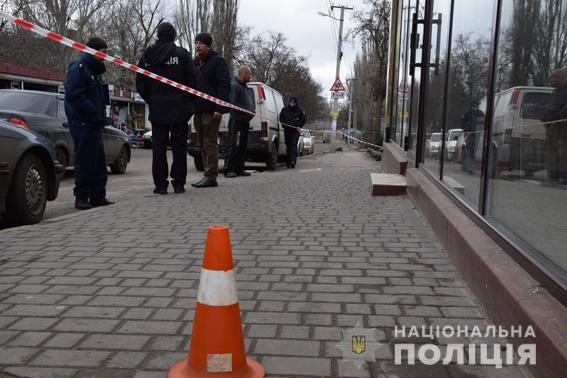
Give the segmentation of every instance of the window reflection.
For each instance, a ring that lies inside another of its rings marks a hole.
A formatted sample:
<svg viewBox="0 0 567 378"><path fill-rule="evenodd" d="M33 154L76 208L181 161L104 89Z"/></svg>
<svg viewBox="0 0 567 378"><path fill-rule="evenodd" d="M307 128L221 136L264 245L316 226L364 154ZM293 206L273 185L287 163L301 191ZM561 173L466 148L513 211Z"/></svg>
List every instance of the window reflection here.
<svg viewBox="0 0 567 378"><path fill-rule="evenodd" d="M503 0L499 44L497 55L494 110L490 143L488 215L495 224L520 242L527 244L544 255L546 260L560 268L564 273L567 268L567 176L567 0L544 0L535 2L524 0Z"/></svg>
<svg viewBox="0 0 567 378"><path fill-rule="evenodd" d="M425 156L425 167L440 178L440 168L439 161L442 155L443 144L443 124L445 92L447 77L448 51L451 4L451 0L435 0L433 3L433 19L430 32L431 38L430 61L427 85L427 95L424 100L426 102L424 118L426 135L424 152Z"/></svg>

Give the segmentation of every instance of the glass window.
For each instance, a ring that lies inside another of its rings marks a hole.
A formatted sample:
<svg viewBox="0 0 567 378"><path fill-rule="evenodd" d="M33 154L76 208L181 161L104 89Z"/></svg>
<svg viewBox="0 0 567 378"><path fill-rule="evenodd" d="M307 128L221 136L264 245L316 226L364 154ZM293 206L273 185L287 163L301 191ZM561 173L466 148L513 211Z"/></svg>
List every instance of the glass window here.
<svg viewBox="0 0 567 378"><path fill-rule="evenodd" d="M487 215L492 223L531 251L549 266L564 275L567 270L567 162L567 39L567 0L544 0L537 2L537 6L526 7L523 1L503 0L502 6L497 57L494 105L495 109L492 121L492 134L490 139L489 180L487 203Z"/></svg>
<svg viewBox="0 0 567 378"><path fill-rule="evenodd" d="M395 142L404 148L405 137L408 135L409 107L410 102L409 99L410 95L411 77L409 76L410 64L410 56L411 52L410 45L410 39L412 24L412 12L416 8L412 4L416 0L404 0L402 8L401 38L400 51L399 79L396 106L396 126L394 136Z"/></svg>
<svg viewBox="0 0 567 378"><path fill-rule="evenodd" d="M419 120L419 113L421 81L422 73L421 64L424 64L423 59L423 49L424 26L421 22L424 18L424 0L419 1L412 1L411 4L413 6L412 13L412 34L410 37L410 46L411 50L410 57L410 75L412 75L410 101L410 126L408 131L410 136L407 148L412 151L409 155L410 159L418 159L415 155L417 143L417 136Z"/></svg>
<svg viewBox="0 0 567 378"><path fill-rule="evenodd" d="M0 108L8 110L18 111L41 114L45 114L53 116L55 115L55 111L53 108L53 101L54 97L50 95L45 95L20 91L8 91L4 92L0 92Z"/></svg>
<svg viewBox="0 0 567 378"><path fill-rule="evenodd" d="M480 108L487 95L492 33L492 15L498 2L491 0L480 0L472 1L456 0L454 4L451 43L445 127L445 136L443 181L469 204L478 210L481 179L481 161L483 154L482 142L485 119L485 111Z"/></svg>
<svg viewBox="0 0 567 378"><path fill-rule="evenodd" d="M431 27L431 39L430 62L427 84L427 94L424 99L425 103L424 128L426 134L424 151L425 159L425 167L437 177L440 177L440 162L442 147L442 135L444 108L445 90L447 75L448 50L451 4L451 0L433 0L433 19Z"/></svg>
<svg viewBox="0 0 567 378"><path fill-rule="evenodd" d="M63 122L67 122L67 118L64 106L64 102L63 98L59 98L58 101L58 116Z"/></svg>

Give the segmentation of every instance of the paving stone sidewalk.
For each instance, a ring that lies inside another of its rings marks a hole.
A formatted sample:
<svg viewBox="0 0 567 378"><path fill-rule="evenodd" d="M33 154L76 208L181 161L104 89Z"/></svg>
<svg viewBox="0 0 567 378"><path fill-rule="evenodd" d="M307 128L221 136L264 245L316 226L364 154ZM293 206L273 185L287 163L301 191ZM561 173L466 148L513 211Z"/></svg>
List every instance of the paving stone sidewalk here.
<svg viewBox="0 0 567 378"><path fill-rule="evenodd" d="M350 150L341 153L325 154L301 160L298 169L255 174L251 177L222 180L218 188L193 190L181 195L147 196L62 219L0 232L0 377L128 377L143 378L166 377L169 366L186 357L192 324L206 230L208 225L223 224L230 227L240 302L248 353L264 365L269 377L481 377L523 377L529 374L515 367L496 368L437 364L433 366L394 366L394 343L401 342L393 333L394 326L465 324L472 326L490 323L443 251L438 246L410 200L404 197L372 198L369 194L369 171L379 171L379 166L361 153ZM335 346L343 339L343 331L356 325L375 329L378 343L377 360L358 369L351 361L342 362L341 350ZM448 341L434 340L441 347Z"/></svg>

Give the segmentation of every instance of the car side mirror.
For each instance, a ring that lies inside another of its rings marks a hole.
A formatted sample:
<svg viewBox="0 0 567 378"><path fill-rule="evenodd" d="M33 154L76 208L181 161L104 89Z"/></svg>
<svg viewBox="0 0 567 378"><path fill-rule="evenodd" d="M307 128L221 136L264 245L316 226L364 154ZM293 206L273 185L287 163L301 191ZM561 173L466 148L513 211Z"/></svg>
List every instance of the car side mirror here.
<svg viewBox="0 0 567 378"><path fill-rule="evenodd" d="M64 121L62 124L63 127L68 128L69 128L69 123L68 121Z"/></svg>

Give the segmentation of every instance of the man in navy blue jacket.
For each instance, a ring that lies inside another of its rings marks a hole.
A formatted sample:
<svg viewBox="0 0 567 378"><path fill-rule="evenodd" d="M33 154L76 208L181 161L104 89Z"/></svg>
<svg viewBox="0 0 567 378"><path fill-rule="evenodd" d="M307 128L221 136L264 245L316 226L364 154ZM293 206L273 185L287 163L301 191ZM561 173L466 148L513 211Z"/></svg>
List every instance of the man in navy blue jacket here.
<svg viewBox="0 0 567 378"><path fill-rule="evenodd" d="M225 159L226 159L226 168L225 177L232 178L239 176L250 176L250 173L245 171L245 156L247 147L250 122L254 116L250 114L232 109L230 112L229 126L229 144ZM252 74L249 66L243 65L238 70L238 76L231 82L230 101L231 103L249 111L255 112L255 98L253 89L248 87L247 84L251 79Z"/></svg>
<svg viewBox="0 0 567 378"><path fill-rule="evenodd" d="M74 167L75 184L74 193L76 198L75 207L80 210L85 210L93 207L104 206L114 204L106 198L107 168L102 133L106 120L106 106L110 104L108 86L102 83L102 75L106 70L102 59L86 53L82 53L79 58L71 62L68 69L65 86L65 111L69 120L70 130L74 143L75 156ZM106 42L100 38L94 37L87 42L87 46L104 53L107 48Z"/></svg>
<svg viewBox="0 0 567 378"><path fill-rule="evenodd" d="M223 114L228 112L227 108L198 97L195 102L195 110L194 123L204 167L204 178L198 182L191 184L196 188L217 187L218 165L218 135L219 127ZM195 48L197 55L195 62L197 76L198 90L216 98L228 102L231 81L226 61L220 54L211 49L212 41L211 35L207 33L199 33L195 39Z"/></svg>

